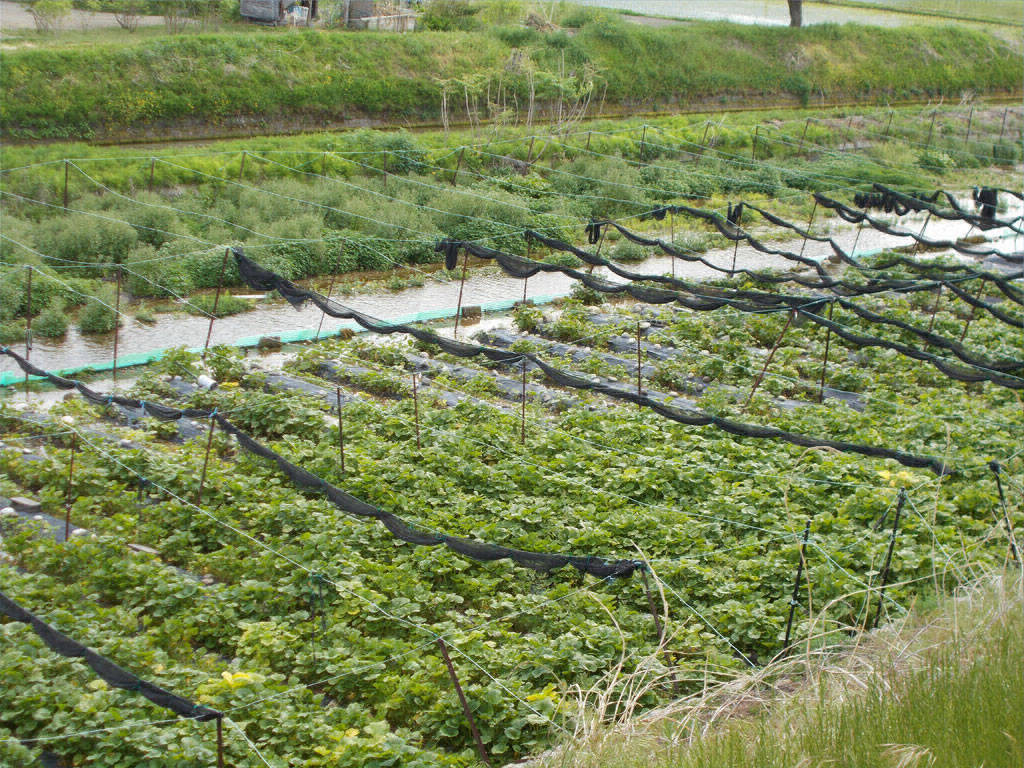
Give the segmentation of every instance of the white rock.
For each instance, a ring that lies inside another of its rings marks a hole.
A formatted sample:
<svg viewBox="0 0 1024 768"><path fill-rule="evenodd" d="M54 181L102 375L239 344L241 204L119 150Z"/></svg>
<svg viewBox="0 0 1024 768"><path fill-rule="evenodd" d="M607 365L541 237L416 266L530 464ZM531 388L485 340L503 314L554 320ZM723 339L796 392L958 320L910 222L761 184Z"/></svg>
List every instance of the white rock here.
<svg viewBox="0 0 1024 768"><path fill-rule="evenodd" d="M200 388L208 390L214 388L217 384L216 380L202 373L197 379L197 384Z"/></svg>
<svg viewBox="0 0 1024 768"><path fill-rule="evenodd" d="M79 528L74 528L71 533L72 536L82 536L88 533L87 529Z"/></svg>
<svg viewBox="0 0 1024 768"><path fill-rule="evenodd" d="M9 518L18 516L16 512L13 507L7 506L0 509L0 518Z"/></svg>

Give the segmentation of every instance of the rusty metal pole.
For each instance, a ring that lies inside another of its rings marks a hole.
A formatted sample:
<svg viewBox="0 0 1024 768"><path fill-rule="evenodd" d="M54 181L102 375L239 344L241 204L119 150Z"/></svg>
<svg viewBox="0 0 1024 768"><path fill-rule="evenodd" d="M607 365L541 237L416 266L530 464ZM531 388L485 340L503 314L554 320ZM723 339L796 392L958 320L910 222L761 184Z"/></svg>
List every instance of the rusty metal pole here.
<svg viewBox="0 0 1024 768"><path fill-rule="evenodd" d="M931 122L930 124L928 137L925 148L926 150L930 149L930 145L932 140L934 127L937 114L937 110L933 110Z"/></svg>
<svg viewBox="0 0 1024 768"><path fill-rule="evenodd" d="M999 138L1000 143L1003 139L1005 130L1007 114L1008 112L1008 108L1004 108L1004 113L1002 119L1001 128Z"/></svg>
<svg viewBox="0 0 1024 768"><path fill-rule="evenodd" d="M150 169L149 173L148 186L148 192L152 193L153 189L154 182L155 162L155 158L151 158Z"/></svg>
<svg viewBox="0 0 1024 768"><path fill-rule="evenodd" d="M752 146L751 161L753 162L756 158L756 154L757 144L759 136L759 130L760 126L758 124L755 128L755 132L754 137L752 142Z"/></svg>
<svg viewBox="0 0 1024 768"><path fill-rule="evenodd" d="M452 177L451 184L453 187L457 186L457 176L461 168L465 148L463 147L460 151L458 156L457 163L455 170Z"/></svg>
<svg viewBox="0 0 1024 768"><path fill-rule="evenodd" d="M804 128L798 145L797 154L799 154L802 150L804 142L810 122L812 118L807 116Z"/></svg>
<svg viewBox="0 0 1024 768"><path fill-rule="evenodd" d="M1001 467L998 461L993 461L988 465L994 473L1003 514L1003 521L1010 544L1011 555L1014 561L1020 566L1021 560L1019 552L1017 548L1016 539L1008 513L1000 476Z"/></svg>
<svg viewBox="0 0 1024 768"><path fill-rule="evenodd" d="M224 752L223 729L223 715L221 714L216 718L217 728L217 768L224 768Z"/></svg>
<svg viewBox="0 0 1024 768"><path fill-rule="evenodd" d="M829 359L831 330L830 325L826 329L826 341L819 386L819 395L818 400L819 404L823 402L824 397L823 393L825 384L827 367ZM830 301L829 306L829 314L828 318L831 322L833 315L834 301Z"/></svg>
<svg viewBox="0 0 1024 768"><path fill-rule="evenodd" d="M321 316L315 336L313 341L318 341L326 315L326 311L322 310ZM327 291L326 297L329 301L332 292L336 276L336 274L332 273L330 279ZM335 265L335 269L337 269L337 265Z"/></svg>
<svg viewBox="0 0 1024 768"><path fill-rule="evenodd" d="M850 136L852 128L853 115L852 114L848 120L846 133L844 139L844 144L849 144Z"/></svg>
<svg viewBox="0 0 1024 768"><path fill-rule="evenodd" d="M464 250L464 255L463 266L457 303L457 307L453 332L453 338L457 338L462 304L464 287L468 265L468 260L469 252Z"/></svg>
<svg viewBox="0 0 1024 768"><path fill-rule="evenodd" d="M936 315L942 296L943 284L940 283L932 310L928 330L929 334L933 329Z"/></svg>
<svg viewBox="0 0 1024 768"><path fill-rule="evenodd" d="M710 121L706 121L704 130L695 162L695 165L699 165L706 150L705 144L710 126Z"/></svg>
<svg viewBox="0 0 1024 768"><path fill-rule="evenodd" d="M888 138L892 124L894 115L894 111L890 111L889 115L889 119L887 125L883 138Z"/></svg>
<svg viewBox="0 0 1024 768"><path fill-rule="evenodd" d="M816 198L807 224L807 232L810 233L810 228L813 222L815 216L818 203ZM801 258L803 256L807 241L806 233L803 238L800 254Z"/></svg>
<svg viewBox="0 0 1024 768"><path fill-rule="evenodd" d="M33 268L29 265L25 265L28 271L27 278L27 295L26 318L26 329L25 344L26 348L25 357L27 363L29 361L32 345L32 332L31 328L32 318L32 280ZM29 401L29 374L26 370L25 377L25 389L26 401Z"/></svg>
<svg viewBox="0 0 1024 768"><path fill-rule="evenodd" d="M468 722L480 759L489 768L493 768L484 746L468 703L450 658L443 638L438 637L437 641L454 687L460 701L465 716Z"/></svg>
<svg viewBox="0 0 1024 768"><path fill-rule="evenodd" d="M414 407L414 414L416 433L417 449L421 451L420 420L418 402L418 374L414 373L412 375Z"/></svg>
<svg viewBox="0 0 1024 768"><path fill-rule="evenodd" d="M637 367L637 392L638 396L643 396L642 385L642 368L641 345L641 337L642 333L641 328L641 321L637 320L636 343Z"/></svg>
<svg viewBox="0 0 1024 768"><path fill-rule="evenodd" d="M211 413L209 430L200 479L196 495L195 506L201 506L203 493L213 439L216 428L216 409Z"/></svg>
<svg viewBox="0 0 1024 768"><path fill-rule="evenodd" d="M641 574L650 612L653 620L658 640L659 648L664 641L664 630L659 615L657 611L652 592L649 585L646 568L645 567L640 569Z"/></svg>
<svg viewBox="0 0 1024 768"><path fill-rule="evenodd" d="M247 154L248 154L246 150L243 149L241 159L239 176L238 177L239 181L243 180L244 176Z"/></svg>
<svg viewBox="0 0 1024 768"><path fill-rule="evenodd" d="M966 321L958 340L962 344L968 332L970 326L975 317L977 308L977 307L972 304L970 316ZM979 300L981 296L981 292L979 289Z"/></svg>
<svg viewBox="0 0 1024 768"><path fill-rule="evenodd" d="M745 410L750 403L768 368L788 329L797 313L797 310L791 310L788 314L786 322L781 332L775 342L767 358L761 371L756 378L754 382L751 390L741 410Z"/></svg>
<svg viewBox="0 0 1024 768"><path fill-rule="evenodd" d="M522 359L522 373L521 396L521 444L525 444L526 428L526 389L527 367L527 361L525 355Z"/></svg>
<svg viewBox="0 0 1024 768"><path fill-rule="evenodd" d="M67 212L68 204L68 192L69 170L69 164L66 159L64 162L64 176L63 199L63 208L65 212Z"/></svg>
<svg viewBox="0 0 1024 768"><path fill-rule="evenodd" d="M587 133L586 151L588 152L590 151L591 141L591 133L592 133L589 129Z"/></svg>
<svg viewBox="0 0 1024 768"><path fill-rule="evenodd" d="M231 252L230 248L226 248L223 257L213 306L209 323L208 330L201 360L205 362L206 357L210 343L214 323L219 303L228 256Z"/></svg>
<svg viewBox="0 0 1024 768"><path fill-rule="evenodd" d="M674 244L674 213L671 209L669 212L670 228L670 243ZM676 275L676 260L675 256L670 254L671 271L671 275L674 279Z"/></svg>
<svg viewBox="0 0 1024 768"><path fill-rule="evenodd" d="M112 373L113 385L116 390L117 383L117 366L119 339L119 330L121 313L120 308L122 277L122 268L118 266L116 274L116 288L113 349Z"/></svg>
<svg viewBox="0 0 1024 768"><path fill-rule="evenodd" d="M964 143L964 148L966 149L969 142L972 124L973 118L974 107L972 104L970 110Z"/></svg>
<svg viewBox="0 0 1024 768"><path fill-rule="evenodd" d="M71 449L66 489L65 510L65 522L64 539L65 543L69 540L70 534L70 518L73 501L73 479L75 458L77 447L77 433L73 433L71 440Z"/></svg>
<svg viewBox="0 0 1024 768"><path fill-rule="evenodd" d="M640 164L643 165L647 162L645 161L646 149L646 137L647 127L644 123L642 130L642 134L641 138L639 156Z"/></svg>
<svg viewBox="0 0 1024 768"><path fill-rule="evenodd" d="M340 464L342 473L345 473L345 452L342 407L341 387L337 385L336 389L338 416L339 440L339 444Z"/></svg>

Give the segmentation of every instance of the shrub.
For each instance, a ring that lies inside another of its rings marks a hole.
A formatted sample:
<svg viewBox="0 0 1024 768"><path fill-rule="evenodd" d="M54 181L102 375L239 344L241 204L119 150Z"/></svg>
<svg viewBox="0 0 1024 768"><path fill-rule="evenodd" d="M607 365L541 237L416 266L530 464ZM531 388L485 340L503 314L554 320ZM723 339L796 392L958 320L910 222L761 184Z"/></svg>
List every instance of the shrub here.
<svg viewBox="0 0 1024 768"><path fill-rule="evenodd" d="M88 301L80 313L78 323L79 330L83 333L88 334L108 333L114 330L118 320L112 307L113 299L107 292L103 292L100 296L94 297L94 300Z"/></svg>
<svg viewBox="0 0 1024 768"><path fill-rule="evenodd" d="M189 300L190 304L184 305L190 314L213 314L218 318L249 311L252 307L250 302L227 293L222 292L216 303L216 313L214 310L215 294L202 294L193 296Z"/></svg>
<svg viewBox="0 0 1024 768"><path fill-rule="evenodd" d="M65 335L69 326L69 320L65 312L64 302L57 297L33 322L33 331L41 336L49 338L59 338Z"/></svg>
<svg viewBox="0 0 1024 768"><path fill-rule="evenodd" d="M644 261L652 253L639 244L628 241L624 241L616 246L612 251L612 256L613 260L623 262L637 262Z"/></svg>
<svg viewBox="0 0 1024 768"><path fill-rule="evenodd" d="M419 21L425 29L442 31L469 30L479 27L480 23L476 16L482 7L466 0L432 0L421 15Z"/></svg>

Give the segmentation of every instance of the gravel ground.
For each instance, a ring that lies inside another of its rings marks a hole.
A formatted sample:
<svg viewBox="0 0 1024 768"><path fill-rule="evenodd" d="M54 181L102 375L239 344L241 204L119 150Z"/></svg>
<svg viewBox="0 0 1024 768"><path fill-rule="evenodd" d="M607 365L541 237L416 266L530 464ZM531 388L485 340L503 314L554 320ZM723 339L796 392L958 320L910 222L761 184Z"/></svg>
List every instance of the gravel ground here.
<svg viewBox="0 0 1024 768"><path fill-rule="evenodd" d="M32 16L22 4L8 0L0 0L0 32L11 32L21 30L35 30L35 24ZM77 10L73 10L62 22L61 29L68 30L84 30L119 26L113 13L90 12ZM142 16L139 20L139 26L149 26L162 24L164 19L160 16Z"/></svg>

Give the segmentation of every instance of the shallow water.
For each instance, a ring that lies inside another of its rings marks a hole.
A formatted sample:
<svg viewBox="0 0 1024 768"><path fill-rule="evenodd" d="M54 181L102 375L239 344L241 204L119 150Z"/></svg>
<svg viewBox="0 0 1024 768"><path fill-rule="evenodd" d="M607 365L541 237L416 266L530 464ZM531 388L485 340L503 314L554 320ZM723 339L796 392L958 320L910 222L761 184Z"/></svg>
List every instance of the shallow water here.
<svg viewBox="0 0 1024 768"><path fill-rule="evenodd" d="M426 275L425 285L393 293L385 292L338 298L341 303L379 319L393 322L423 312L456 308L460 283ZM242 338L316 329L323 313L311 305L297 311L285 302L260 303L252 311L214 321L210 344L232 344ZM131 355L178 346L203 347L209 327L208 318L178 313L158 315L156 324L147 325L125 316L119 335L119 360ZM51 371L110 362L113 350L113 334L84 336L72 327L63 340L36 339L30 357L34 363ZM483 274L467 278L463 293L464 307L523 298L523 281L500 274ZM865 227L858 236L856 227L836 221L830 234L847 250L857 247L858 253L908 244L909 239L887 235ZM527 280L526 296L536 299L570 294L575 281L562 274L541 273ZM751 269L792 268L794 263L741 245L736 251L736 266ZM953 239L965 236L971 228L965 222L936 220L933 216L924 233L932 239ZM623 266L638 273L670 273L673 269L672 258L660 256ZM701 264L675 261L675 276L698 280L723 276ZM734 250L732 245L704 253L706 260L723 267L731 267ZM806 256L823 259L832 254L826 245L809 241L804 250ZM902 217L899 223L919 232L924 221L923 213ZM8 358L0 359L0 372L21 370ZM1014 239L1005 239L991 245L1005 251L1014 250ZM800 238L777 245L800 253ZM596 269L593 274L613 281L624 282L604 269ZM337 329L342 323L329 317L322 324L325 331ZM24 344L10 346L23 355ZM987 233L990 238L998 236L999 230Z"/></svg>

